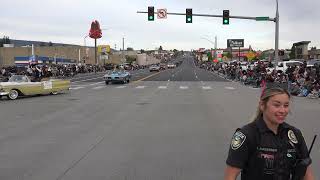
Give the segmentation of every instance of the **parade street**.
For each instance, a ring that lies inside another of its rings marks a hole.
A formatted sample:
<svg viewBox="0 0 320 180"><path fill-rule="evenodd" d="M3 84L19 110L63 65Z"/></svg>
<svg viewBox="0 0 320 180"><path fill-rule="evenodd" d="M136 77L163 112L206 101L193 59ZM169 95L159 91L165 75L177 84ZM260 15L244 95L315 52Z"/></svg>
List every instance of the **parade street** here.
<svg viewBox="0 0 320 180"><path fill-rule="evenodd" d="M0 100L0 180L99 180L103 179L120 180L216 180L223 179L226 159L232 135L237 128L251 121L256 110L261 90L225 79L214 72L210 72L195 66L193 56L185 56L173 61L182 61L182 64L172 69L168 69L158 72L149 72L148 68L130 72L132 76L131 82L127 84L112 84L106 85L103 80L104 73L94 73L77 75L71 79L71 90L65 94L23 97L13 101L4 98ZM320 131L319 118L320 100L294 96L291 102L291 112L287 118L287 122L300 128L309 148L314 135ZM319 140L315 144L311 153L312 165L316 177L320 177L318 169L320 165L320 145Z"/></svg>

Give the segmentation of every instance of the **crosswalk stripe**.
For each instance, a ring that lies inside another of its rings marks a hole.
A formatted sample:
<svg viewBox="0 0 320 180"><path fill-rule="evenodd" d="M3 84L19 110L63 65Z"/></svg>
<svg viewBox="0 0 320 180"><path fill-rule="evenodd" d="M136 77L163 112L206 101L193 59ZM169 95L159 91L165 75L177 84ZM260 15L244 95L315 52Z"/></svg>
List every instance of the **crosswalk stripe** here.
<svg viewBox="0 0 320 180"><path fill-rule="evenodd" d="M98 86L93 88L91 88L96 90L101 89L107 87L105 86Z"/></svg>
<svg viewBox="0 0 320 180"><path fill-rule="evenodd" d="M225 89L234 90L236 88L232 87L225 87Z"/></svg>
<svg viewBox="0 0 320 180"><path fill-rule="evenodd" d="M104 83L104 81L100 82L94 83L93 84L89 84L89 86L93 86L99 84Z"/></svg>
<svg viewBox="0 0 320 180"><path fill-rule="evenodd" d="M146 87L144 86L138 86L135 88L140 89L142 89Z"/></svg>
<svg viewBox="0 0 320 180"><path fill-rule="evenodd" d="M209 86L202 86L202 89L206 90L211 89L213 89Z"/></svg>
<svg viewBox="0 0 320 180"><path fill-rule="evenodd" d="M157 87L160 89L167 89L167 86L161 86Z"/></svg>
<svg viewBox="0 0 320 180"><path fill-rule="evenodd" d="M70 90L76 90L81 89L86 87L79 86L81 87L71 87Z"/></svg>
<svg viewBox="0 0 320 180"><path fill-rule="evenodd" d="M117 86L116 88L120 89L125 88L127 87L125 86Z"/></svg>
<svg viewBox="0 0 320 180"><path fill-rule="evenodd" d="M188 89L188 86L180 86L180 89Z"/></svg>

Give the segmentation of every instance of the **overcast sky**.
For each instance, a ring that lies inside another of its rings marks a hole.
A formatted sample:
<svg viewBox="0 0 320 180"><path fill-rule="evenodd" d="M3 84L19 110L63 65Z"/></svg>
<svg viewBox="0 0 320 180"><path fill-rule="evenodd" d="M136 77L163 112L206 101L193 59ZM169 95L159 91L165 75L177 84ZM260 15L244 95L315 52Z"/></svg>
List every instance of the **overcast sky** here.
<svg viewBox="0 0 320 180"><path fill-rule="evenodd" d="M156 19L152 22L147 20L147 14L138 14L137 11L147 11L147 6L154 6L156 10L162 8L166 8L168 12L185 13L185 8L192 8L194 14L207 14L222 15L223 9L230 9L230 16L268 16L274 18L276 10L276 0L160 0L77 0L1 0L0 23L0 36L8 36L12 39L47 41L83 45L85 36L87 35L92 21L98 20L103 30L103 37L98 40L98 44L108 44L117 49L122 48L122 38L125 37L125 48L130 47L137 49L153 49L161 45L164 49L182 49L186 50L202 48L210 48L215 46L207 40L214 41L214 36L218 36L218 48L227 48L226 39L244 39L245 47L251 45L254 50L274 49L275 23L270 21L259 21L236 19L230 19L230 25L222 25L222 18L193 17L193 24L185 24L185 16L178 16L168 15L167 19ZM279 0L280 24L280 41L279 48L291 48L292 43L300 41L311 41L308 47L315 46L320 47L320 21L319 0ZM94 39L86 38L87 45L94 45Z"/></svg>

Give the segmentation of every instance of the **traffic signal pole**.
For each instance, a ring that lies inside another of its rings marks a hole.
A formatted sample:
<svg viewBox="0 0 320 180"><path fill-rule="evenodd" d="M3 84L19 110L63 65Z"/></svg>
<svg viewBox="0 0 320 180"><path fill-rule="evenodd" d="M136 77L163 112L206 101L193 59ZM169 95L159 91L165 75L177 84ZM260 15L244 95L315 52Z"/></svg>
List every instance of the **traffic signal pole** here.
<svg viewBox="0 0 320 180"><path fill-rule="evenodd" d="M258 17L240 16L230 16L229 14L229 18L238 19L245 19L259 21L271 21L275 22L275 61L276 65L277 65L279 58L278 51L279 53L278 45L279 47L279 17L278 4L278 0L276 0L276 16L275 18L265 17ZM207 17L214 17L223 18L223 15L219 15L201 14L192 14L192 16ZM167 12L167 15L178 15L185 16L188 14L184 13L171 13ZM141 13L143 14L147 13L148 15L148 12L144 11L137 11L137 13ZM154 12L154 14L157 14L157 12Z"/></svg>
<svg viewBox="0 0 320 180"><path fill-rule="evenodd" d="M263 17L263 20L259 19L261 17L255 17L239 16L229 16L229 18L240 19L247 19L259 21L274 21L274 23L276 18ZM223 15L218 15L202 14L192 14L192 16L210 17L221 17L222 19ZM186 16L186 13L171 13L167 12L167 15L181 15ZM147 13L149 12L143 11L137 11L137 13ZM154 14L157 14L157 12L154 12Z"/></svg>
<svg viewBox="0 0 320 180"><path fill-rule="evenodd" d="M279 58L279 53L278 55L279 49L278 51L279 41L279 17L278 4L278 0L276 0L276 15L274 23L275 21L275 68L278 64Z"/></svg>

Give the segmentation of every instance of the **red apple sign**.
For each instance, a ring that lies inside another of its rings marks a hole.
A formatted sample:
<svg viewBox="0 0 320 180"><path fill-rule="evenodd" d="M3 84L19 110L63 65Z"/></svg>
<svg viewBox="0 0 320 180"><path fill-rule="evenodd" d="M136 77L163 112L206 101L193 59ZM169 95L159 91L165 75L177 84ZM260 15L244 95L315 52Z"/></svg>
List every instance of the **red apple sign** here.
<svg viewBox="0 0 320 180"><path fill-rule="evenodd" d="M100 28L99 22L96 20L91 23L91 27L89 33L89 37L93 38L94 39L98 39L102 37L102 32Z"/></svg>

